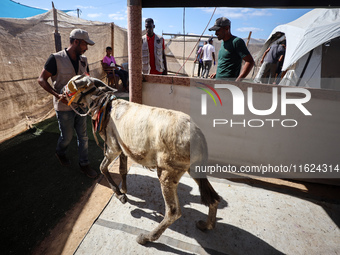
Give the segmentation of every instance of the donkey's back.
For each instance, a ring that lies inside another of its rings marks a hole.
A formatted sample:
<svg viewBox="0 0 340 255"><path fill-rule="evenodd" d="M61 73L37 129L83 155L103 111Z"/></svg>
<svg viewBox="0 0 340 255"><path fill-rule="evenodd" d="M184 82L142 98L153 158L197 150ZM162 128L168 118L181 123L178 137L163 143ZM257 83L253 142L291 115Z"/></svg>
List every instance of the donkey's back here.
<svg viewBox="0 0 340 255"><path fill-rule="evenodd" d="M191 137L194 137L196 151L192 149L195 157L206 157L206 144L205 139L201 131L194 123L190 123L190 116L181 112L137 104L118 99L112 103L111 118L107 127L107 138L114 137L118 143L125 155L129 156L138 163L151 168L159 167L182 168L185 172L190 167L190 145Z"/></svg>

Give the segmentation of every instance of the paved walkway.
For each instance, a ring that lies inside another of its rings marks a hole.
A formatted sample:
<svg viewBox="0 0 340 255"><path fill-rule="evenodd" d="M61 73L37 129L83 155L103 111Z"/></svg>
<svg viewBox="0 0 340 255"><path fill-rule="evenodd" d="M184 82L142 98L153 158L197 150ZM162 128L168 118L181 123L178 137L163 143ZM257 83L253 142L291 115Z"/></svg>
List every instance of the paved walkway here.
<svg viewBox="0 0 340 255"><path fill-rule="evenodd" d="M217 215L218 219L215 229L207 232L202 232L195 228L195 221L206 218L208 208L200 204L200 199L197 185L188 175L184 175L179 185L178 190L182 211L182 217L166 230L159 240L154 243L149 243L145 246L139 245L135 240L138 234L152 229L162 220L164 211L164 203L156 173L143 168L135 164L130 169L127 181L128 187L128 203L122 204L113 197L91 228L76 251L75 255L88 254L118 254L215 254L340 254L340 206L338 202L333 203L310 199L304 199L294 196L237 182L215 179L210 179L213 186L222 198Z"/></svg>

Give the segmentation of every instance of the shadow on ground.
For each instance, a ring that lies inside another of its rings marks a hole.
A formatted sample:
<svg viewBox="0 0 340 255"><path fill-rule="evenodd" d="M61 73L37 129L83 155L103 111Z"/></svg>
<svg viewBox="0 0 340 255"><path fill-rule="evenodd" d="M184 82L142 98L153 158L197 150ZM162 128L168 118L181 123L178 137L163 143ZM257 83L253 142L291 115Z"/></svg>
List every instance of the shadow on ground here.
<svg viewBox="0 0 340 255"><path fill-rule="evenodd" d="M189 194L192 190L192 187L180 182L178 186L178 194L182 213L182 217L168 228L172 230L194 239L198 242L201 248L208 254L283 254L260 238L251 233L232 225L221 222L221 218L217 217L216 228L210 231L202 232L195 227L195 223L199 220L206 220L208 210L207 206L204 211L200 211L192 207L191 204L200 204L200 196ZM138 183L138 187L128 186L128 195L139 198L138 200L133 199L129 199L128 203L138 208L130 212L133 217L140 219L147 218L158 223L162 221L165 209L160 186L157 178L152 178L148 176L138 175L136 174L128 176L128 183ZM162 235L158 242L146 244L149 247L153 247L160 251L164 251L176 254L196 254L197 247L192 247L196 245L186 243L180 240L173 240L165 235ZM221 201L219 205L219 209L228 207L228 202L221 197ZM185 247L187 252L174 248L176 247ZM176 243L175 247L167 245L170 243ZM152 213L146 212L144 208L153 211Z"/></svg>
<svg viewBox="0 0 340 255"><path fill-rule="evenodd" d="M168 228L189 237L195 239L208 254L284 254L259 237L245 230L221 221L217 213L217 224L214 230L204 233L189 225L194 226L195 221L206 219L207 208L201 211L194 209L191 205L200 203L200 196L188 195L193 188L180 182L178 188L178 193L182 211L182 217ZM229 180L251 186L293 196L314 203L323 208L333 222L339 227L340 220L338 206L340 202L340 187L336 186L297 181L295 183L303 184L307 190L301 190L297 188L284 185L278 183L285 183L285 181L280 181L277 183L270 183L260 180L256 180L248 178L244 178L238 179L234 178ZM150 177L137 174L128 175L128 197L130 196L128 203L137 208L130 212L133 217L140 220L149 219L155 222L161 222L165 209L160 187L158 180ZM158 242L152 243L148 243L147 246L153 247L160 251L164 251L178 254L193 254L189 252L196 252L189 245L180 240L174 241L164 235ZM227 201L222 199L218 209L229 207ZM186 247L189 253L173 247ZM177 245L168 245L173 243Z"/></svg>
<svg viewBox="0 0 340 255"><path fill-rule="evenodd" d="M96 181L87 177L79 171L76 138L75 136L68 150L68 154L72 162L71 167L62 167L55 156L55 147L59 134L58 125L55 117L38 124L32 129L0 144L1 171L2 175L0 182L1 192L0 204L1 202L0 220L1 232L0 236L1 240L0 250L4 254L29 254L37 243L42 240L67 212ZM93 168L99 173L99 167L103 154L102 150L97 146L92 136L90 118L88 118L89 148L90 161Z"/></svg>

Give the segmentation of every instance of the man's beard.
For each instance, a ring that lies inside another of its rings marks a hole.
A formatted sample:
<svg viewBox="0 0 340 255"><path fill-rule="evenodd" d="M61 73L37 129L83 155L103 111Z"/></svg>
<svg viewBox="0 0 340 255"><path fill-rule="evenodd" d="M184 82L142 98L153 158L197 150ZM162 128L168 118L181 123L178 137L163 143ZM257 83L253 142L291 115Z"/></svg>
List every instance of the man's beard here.
<svg viewBox="0 0 340 255"><path fill-rule="evenodd" d="M76 50L75 51L78 56L83 55L86 51L87 50L83 50L83 52L80 46L80 44L78 44Z"/></svg>

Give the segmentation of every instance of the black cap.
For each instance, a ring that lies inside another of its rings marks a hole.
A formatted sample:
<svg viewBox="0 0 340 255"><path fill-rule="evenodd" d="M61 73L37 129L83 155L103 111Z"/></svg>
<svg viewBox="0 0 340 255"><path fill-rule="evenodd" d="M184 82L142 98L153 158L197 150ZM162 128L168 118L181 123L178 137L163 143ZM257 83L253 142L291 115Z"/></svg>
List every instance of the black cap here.
<svg viewBox="0 0 340 255"><path fill-rule="evenodd" d="M209 28L209 31L215 31L221 28L221 27L230 26L231 23L230 20L224 17L222 17L217 19L216 18L215 25L213 27Z"/></svg>

